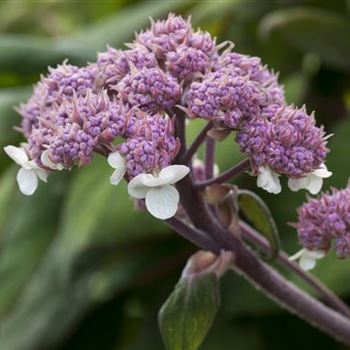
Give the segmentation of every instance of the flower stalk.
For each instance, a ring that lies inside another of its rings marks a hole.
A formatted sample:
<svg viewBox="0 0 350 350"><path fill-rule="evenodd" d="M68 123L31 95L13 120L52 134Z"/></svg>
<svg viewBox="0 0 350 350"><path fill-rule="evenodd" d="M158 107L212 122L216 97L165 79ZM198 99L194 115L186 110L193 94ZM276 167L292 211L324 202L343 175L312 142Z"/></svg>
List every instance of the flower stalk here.
<svg viewBox="0 0 350 350"><path fill-rule="evenodd" d="M248 171L251 167L251 162L249 158L246 158L231 168L227 170L218 176L214 178L210 178L204 181L198 182L194 184L195 188L198 189L203 189L207 187L208 186L215 184L220 184L226 182L231 179L235 177L245 171Z"/></svg>

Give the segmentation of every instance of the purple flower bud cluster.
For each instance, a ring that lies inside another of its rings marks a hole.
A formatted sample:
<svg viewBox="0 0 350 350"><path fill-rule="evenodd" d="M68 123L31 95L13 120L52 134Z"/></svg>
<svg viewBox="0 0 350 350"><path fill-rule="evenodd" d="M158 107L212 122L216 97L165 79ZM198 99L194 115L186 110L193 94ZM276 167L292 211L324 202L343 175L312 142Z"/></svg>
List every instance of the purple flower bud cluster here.
<svg viewBox="0 0 350 350"><path fill-rule="evenodd" d="M285 105L283 89L278 83L276 75L271 72L261 64L261 60L256 57L251 57L236 53L226 52L220 56L215 66L215 71L204 76L204 78L196 82L192 83L186 97L186 101L189 114L193 117L201 117L206 119L213 120L218 124L231 129L239 129L242 125L251 120L258 115L265 117L271 118L278 107ZM275 109L270 107L275 105Z"/></svg>
<svg viewBox="0 0 350 350"><path fill-rule="evenodd" d="M140 45L135 47L131 50L117 50L109 46L107 51L99 53L97 60L98 73L96 85L109 89L117 83L134 69L150 68L154 68L158 66L154 53L150 51L146 48Z"/></svg>
<svg viewBox="0 0 350 350"><path fill-rule="evenodd" d="M220 58L218 65L219 69L226 68L238 75L244 77L249 77L250 80L258 84L259 88L265 93L266 100L264 104L267 106L272 105L276 105L281 106L285 104L284 93L283 88L278 83L278 76L272 72L265 66L262 65L261 59L257 57L253 57L233 52L225 52Z"/></svg>
<svg viewBox="0 0 350 350"><path fill-rule="evenodd" d="M192 29L190 21L183 18L179 16L173 14L169 14L168 18L162 21L153 21L150 29L140 33L136 37L136 43L140 44L146 47L151 51L156 53L157 58L163 59L167 53L176 49L176 47L187 41Z"/></svg>
<svg viewBox="0 0 350 350"><path fill-rule="evenodd" d="M174 125L173 120L168 117L161 114L151 115L145 113L139 110L135 110L134 117L130 119L128 134L131 136L125 142L118 147L119 153L124 156L127 162L127 173L131 178L141 173L150 173L153 171L157 171L165 167L170 165L172 161L178 152L180 145L178 140L174 135Z"/></svg>
<svg viewBox="0 0 350 350"><path fill-rule="evenodd" d="M336 241L334 247L338 258L350 258L350 187L343 190L332 189L332 191L324 194L316 199L311 199L300 208L298 210L298 222L296 225L300 243L306 248L310 250L322 250L327 251L331 248L332 240Z"/></svg>
<svg viewBox="0 0 350 350"><path fill-rule="evenodd" d="M229 70L222 69L218 71L207 74L201 82L193 82L186 96L186 102L191 116L198 116L208 120L212 120L229 128L235 129L239 127L244 119L251 118L260 112L259 108L263 97L257 85L245 77L236 75Z"/></svg>
<svg viewBox="0 0 350 350"><path fill-rule="evenodd" d="M166 74L160 68L144 68L136 72L126 75L115 87L123 101L133 106L136 106L143 110L151 112L158 112L163 110L172 108L179 99L181 95L181 88L175 78Z"/></svg>
<svg viewBox="0 0 350 350"><path fill-rule="evenodd" d="M160 65L165 66L165 70L180 81L189 81L199 74L203 74L210 70L217 55L216 43L209 33L200 31L193 31L191 24L190 19L186 20L181 17L170 14L166 20L162 21L153 22L150 29L137 35L134 45L141 45L147 48L154 53Z"/></svg>
<svg viewBox="0 0 350 350"><path fill-rule="evenodd" d="M56 67L58 68L49 68L49 73L46 77L42 77L41 81L35 86L33 94L26 104L22 104L18 109L18 110L22 117L22 129L27 138L30 134L33 126L38 127L39 119L43 117L43 116L49 108L56 109L59 104L67 97L73 97L73 94L79 95L85 95L87 89L92 89L94 85L96 73L96 65L90 65L86 67L79 67L65 63Z"/></svg>
<svg viewBox="0 0 350 350"><path fill-rule="evenodd" d="M291 178L299 178L319 168L324 161L328 150L326 146L325 133L323 129L316 126L314 117L307 114L305 108L299 109L288 106L286 107L281 107L272 118L263 118L259 117L255 118L250 122L245 124L236 136L236 142L239 144L241 151L250 155L256 168L267 165L275 172L286 175Z"/></svg>
<svg viewBox="0 0 350 350"><path fill-rule="evenodd" d="M39 127L34 129L28 138L28 151L32 158L37 160L40 165L40 157L43 151L47 149L52 162L63 165L64 167L69 168L74 165L86 165L90 163L94 151L99 144L104 144L112 141L118 136L125 134L125 119L129 111L127 107L117 101L110 101L106 91L102 91L97 94L88 89L84 97L75 95L71 98L65 98L59 106L54 110L48 110L45 118L39 120Z"/></svg>

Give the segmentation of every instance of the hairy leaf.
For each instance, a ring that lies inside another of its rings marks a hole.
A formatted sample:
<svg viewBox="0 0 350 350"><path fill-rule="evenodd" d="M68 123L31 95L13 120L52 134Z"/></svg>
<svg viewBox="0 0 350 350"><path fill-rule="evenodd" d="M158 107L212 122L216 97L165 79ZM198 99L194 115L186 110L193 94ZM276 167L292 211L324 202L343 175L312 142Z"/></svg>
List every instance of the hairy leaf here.
<svg viewBox="0 0 350 350"><path fill-rule="evenodd" d="M162 307L159 314L159 320L160 330L167 350L195 350L199 347L213 323L219 304L219 282L217 276L213 273L207 273L180 280L176 286L175 289Z"/></svg>

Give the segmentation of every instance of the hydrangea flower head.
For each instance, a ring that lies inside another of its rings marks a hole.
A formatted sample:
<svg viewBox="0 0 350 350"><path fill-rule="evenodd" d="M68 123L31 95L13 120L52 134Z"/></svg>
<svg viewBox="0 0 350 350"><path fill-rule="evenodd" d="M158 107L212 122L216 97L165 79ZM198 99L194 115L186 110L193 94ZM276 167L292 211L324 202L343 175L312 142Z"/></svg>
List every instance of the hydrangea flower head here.
<svg viewBox="0 0 350 350"><path fill-rule="evenodd" d="M216 40L208 32L193 29L190 20L170 13L165 20L151 21L150 28L136 35L134 42L127 44L124 50L110 47L104 52L98 53L96 61L83 67L78 67L65 62L48 72L35 87L31 98L18 109L22 117L21 130L28 142L21 149L10 145L5 150L22 168L19 184L26 194L33 193L38 183L38 178L45 180L49 172L90 165L96 153L105 156L113 171L110 178L111 184L116 185L124 178L129 184L129 193L136 198L145 199L147 208L156 217L165 218L175 215L179 199L174 184L189 172L187 166L180 164L182 158L177 156L181 147L180 133L175 128L184 116L179 117L177 111L186 111L188 118L201 118L213 123L212 135L228 135L233 131L237 132L236 140L241 150L249 155L254 166L253 175L258 175L258 185L272 193L279 193L282 189L278 178L283 174L289 178L289 186L293 191L304 187L314 194L322 187L322 179L331 175L324 165L327 152L324 130L316 126L313 116L306 115L305 110L286 105L283 89L278 82L278 75L268 69L259 58L241 54L233 51L234 44L226 42L217 45ZM194 160L192 164L194 178L204 181L203 166ZM25 172L31 179L30 186L24 185L23 176ZM344 251L347 240L343 240L338 245ZM169 208L161 208L170 199Z"/></svg>
<svg viewBox="0 0 350 350"><path fill-rule="evenodd" d="M313 115L309 116L306 112L304 108L298 109L288 106L286 107L281 107L271 119L255 117L252 121L245 124L236 136L236 140L240 147L241 151L250 155L258 173L262 173L264 169L270 169L267 171L286 175L289 179L289 187L293 190L297 190L303 188L307 188L311 193L315 194L319 192L322 186L323 178L331 176L324 164L328 150L326 146L326 139L324 130L315 125L315 120Z"/></svg>

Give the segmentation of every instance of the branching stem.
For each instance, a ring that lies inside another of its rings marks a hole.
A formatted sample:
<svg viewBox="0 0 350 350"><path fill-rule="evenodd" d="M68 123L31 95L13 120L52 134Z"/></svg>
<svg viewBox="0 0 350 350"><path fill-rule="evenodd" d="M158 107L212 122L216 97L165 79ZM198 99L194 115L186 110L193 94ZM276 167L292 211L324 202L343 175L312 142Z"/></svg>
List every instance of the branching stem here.
<svg viewBox="0 0 350 350"><path fill-rule="evenodd" d="M246 158L237 164L220 175L214 178L211 178L207 180L195 183L195 185L194 185L196 189L203 189L208 186L215 184L220 184L225 182L233 178L241 173L250 169L251 167L251 163L249 158Z"/></svg>

